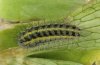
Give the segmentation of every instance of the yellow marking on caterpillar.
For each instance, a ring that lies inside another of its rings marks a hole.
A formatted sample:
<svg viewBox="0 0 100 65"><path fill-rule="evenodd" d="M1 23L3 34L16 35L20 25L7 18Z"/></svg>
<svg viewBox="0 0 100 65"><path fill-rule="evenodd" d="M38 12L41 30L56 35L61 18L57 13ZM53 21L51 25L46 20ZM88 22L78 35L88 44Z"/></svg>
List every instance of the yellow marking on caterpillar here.
<svg viewBox="0 0 100 65"><path fill-rule="evenodd" d="M44 40L45 42L45 40L56 39L62 39L60 38L64 39L71 38L75 38L75 36L50 36L48 37L39 37L35 39L33 39L30 41L25 42L24 44L27 45L31 43L34 43L40 40Z"/></svg>
<svg viewBox="0 0 100 65"><path fill-rule="evenodd" d="M20 38L22 39L30 34L33 34L37 32L49 31L56 30L64 30L68 31L66 30L70 31L79 32L81 31L71 29L59 28L50 28L46 29L43 29L35 30L31 32L29 32Z"/></svg>

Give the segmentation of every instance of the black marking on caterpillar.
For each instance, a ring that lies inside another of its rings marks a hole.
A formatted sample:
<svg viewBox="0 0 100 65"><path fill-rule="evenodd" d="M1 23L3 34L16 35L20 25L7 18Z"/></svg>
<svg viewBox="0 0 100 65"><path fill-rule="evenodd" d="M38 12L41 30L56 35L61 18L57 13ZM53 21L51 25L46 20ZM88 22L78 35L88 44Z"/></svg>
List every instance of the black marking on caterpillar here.
<svg viewBox="0 0 100 65"><path fill-rule="evenodd" d="M33 30L37 30L41 28L43 29L50 28L70 28L78 30L81 30L79 28L74 25L64 24L50 24L46 25L38 26L34 27L34 26L29 29L28 29L24 32L22 33L23 35L28 32L32 32ZM27 31L27 32L26 33L26 31Z"/></svg>
<svg viewBox="0 0 100 65"><path fill-rule="evenodd" d="M48 25L36 26L37 27L34 26L29 29L25 30L27 31L22 32L19 40L19 43L21 46L29 48L38 46L42 44L45 44L45 42L48 42L56 40L65 39L69 39L67 38L71 39L69 38L79 37L80 35L79 30L80 32L80 29L74 25L64 24L46 24ZM44 31L38 31L42 29ZM74 31L69 30L71 29ZM29 35L26 35L27 34Z"/></svg>

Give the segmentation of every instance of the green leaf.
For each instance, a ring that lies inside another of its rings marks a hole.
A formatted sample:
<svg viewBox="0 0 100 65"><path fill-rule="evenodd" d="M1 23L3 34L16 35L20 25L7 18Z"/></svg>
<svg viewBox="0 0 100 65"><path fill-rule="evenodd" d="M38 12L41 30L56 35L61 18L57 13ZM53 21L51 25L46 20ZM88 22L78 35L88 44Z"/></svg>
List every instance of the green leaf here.
<svg viewBox="0 0 100 65"><path fill-rule="evenodd" d="M16 47L12 47L14 48L7 49L3 51L0 52L0 64L3 65L17 65L15 64L22 65L82 65L82 64L75 62L70 61L66 61L59 59L55 59L51 58L53 59L47 58L49 59L41 58L37 58L39 57L35 58L35 56L33 57L25 57L24 55L26 54L25 49L20 48ZM56 58L58 56L57 54ZM27 51L27 50L26 49L26 51ZM54 57L55 57L55 56L54 55Z"/></svg>
<svg viewBox="0 0 100 65"><path fill-rule="evenodd" d="M40 19L45 20L43 19L48 20L46 19L50 20L53 20L60 19L68 15L70 12L71 11L75 10L75 8L79 7L79 6L87 3L87 1L85 0L0 0L0 18L1 18L15 22L18 21L23 21L23 20L25 21L29 20L27 21L32 20L42 20Z"/></svg>
<svg viewBox="0 0 100 65"><path fill-rule="evenodd" d="M32 64L36 65L82 65L82 64L74 62L68 61L56 60L49 59L37 58L26 58L26 62L25 60L26 65L32 65ZM38 61L39 61L39 62L38 63ZM31 63L31 64L30 64L30 63Z"/></svg>

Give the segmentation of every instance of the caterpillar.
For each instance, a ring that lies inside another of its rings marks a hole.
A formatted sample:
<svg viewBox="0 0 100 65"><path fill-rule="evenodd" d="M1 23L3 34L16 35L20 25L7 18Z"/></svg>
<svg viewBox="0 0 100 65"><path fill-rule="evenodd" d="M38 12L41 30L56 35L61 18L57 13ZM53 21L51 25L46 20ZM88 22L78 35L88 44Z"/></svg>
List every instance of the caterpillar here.
<svg viewBox="0 0 100 65"><path fill-rule="evenodd" d="M66 45L67 47L69 47L65 49L63 50L55 52L54 50L55 53L51 52L47 54L46 52L44 55L44 57L41 54L37 56L40 58L42 56L42 58L44 58L49 57L47 58L52 57L49 59L53 59L58 58L61 60L65 60L78 62L83 64L86 65L99 65L100 59L100 27L100 14L99 16L100 10L100 2L97 3L94 3L90 5L85 7L79 8L79 10L75 12L75 14L70 15L68 19L70 20L70 24L64 23L65 22L59 23L59 21L55 22L57 23L51 21L49 25L49 22L43 25L40 21L36 26L35 24L29 28L28 26L27 28L29 29L24 30L21 33L21 35L19 35L19 45L26 48L37 48L37 50L38 52L41 48L43 51L43 49L47 50L48 48L51 49L56 47L60 49L62 49L63 48L59 48L60 46L64 47ZM7 38L7 42L6 45L9 44L9 43L12 38L12 40L15 38L13 37L9 37L12 35L14 35L16 37L13 33L16 33L14 32L8 32L10 33L6 34L6 39L3 40L4 42ZM34 55L35 51L34 53L33 50L27 50L31 52L29 53L23 53L26 54L25 57L30 55ZM75 46L76 42L74 42L74 40L78 40L77 44L80 45L77 47ZM3 38L1 33L0 43L4 37ZM13 30L11 31L15 31L18 30L18 34L19 32L19 30L17 29ZM82 35L87 36L82 38ZM71 24L73 23L77 23L75 25ZM8 34L12 34L9 36L8 37ZM18 51L17 53L14 54L16 54L18 53L18 57L19 55ZM52 55L54 56L50 56L49 56L49 54ZM20 28L19 26L15 28ZM16 41L12 41L11 41L12 43ZM73 47L70 47L71 45L73 45ZM13 52L16 51L15 48ZM6 56L3 53L4 57ZM38 21L33 21L36 22ZM20 51L23 52L25 51ZM70 50L68 48L70 48ZM21 30L22 31L22 28ZM87 33L88 32L90 33Z"/></svg>
<svg viewBox="0 0 100 65"><path fill-rule="evenodd" d="M21 34L19 38L19 45L26 48L38 47L39 46L48 44L50 46L48 43L49 42L55 41L58 40L62 40L60 41L68 39L74 39L78 37L80 37L80 28L75 26L75 25L60 23L56 24L58 23L53 23L55 24L47 24L35 26L33 26L30 28L23 32L21 32ZM51 43L49 44L54 44L55 43Z"/></svg>

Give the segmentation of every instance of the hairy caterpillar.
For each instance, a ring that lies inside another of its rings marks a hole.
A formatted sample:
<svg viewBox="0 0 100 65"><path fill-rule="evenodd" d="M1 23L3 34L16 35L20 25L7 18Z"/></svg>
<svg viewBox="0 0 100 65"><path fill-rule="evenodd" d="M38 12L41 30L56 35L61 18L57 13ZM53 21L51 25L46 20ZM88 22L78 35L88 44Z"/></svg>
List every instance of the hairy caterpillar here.
<svg viewBox="0 0 100 65"><path fill-rule="evenodd" d="M79 37L80 35L79 30L80 32L80 29L74 25L66 24L62 24L64 23L60 24L59 23L57 24L51 24L36 26L34 26L21 33L21 35L19 41L19 45L21 45L21 46L29 48L30 47L34 47L47 44L46 42L49 42L57 40L66 39L74 39L75 37ZM51 44L53 44L52 42Z"/></svg>

